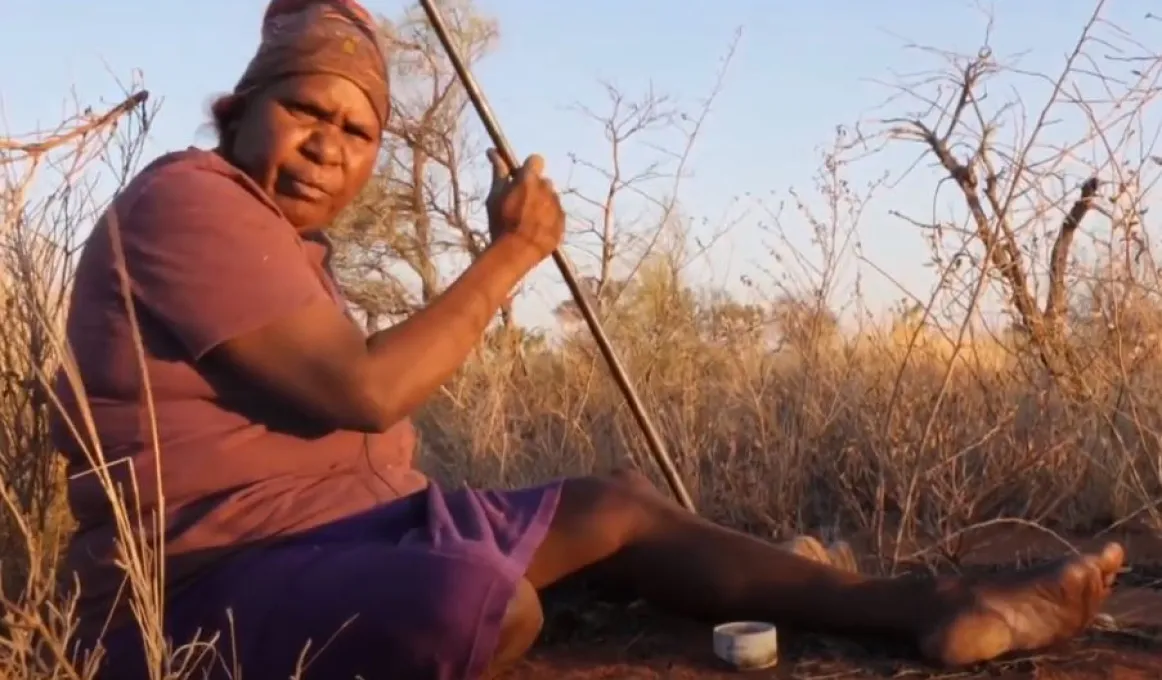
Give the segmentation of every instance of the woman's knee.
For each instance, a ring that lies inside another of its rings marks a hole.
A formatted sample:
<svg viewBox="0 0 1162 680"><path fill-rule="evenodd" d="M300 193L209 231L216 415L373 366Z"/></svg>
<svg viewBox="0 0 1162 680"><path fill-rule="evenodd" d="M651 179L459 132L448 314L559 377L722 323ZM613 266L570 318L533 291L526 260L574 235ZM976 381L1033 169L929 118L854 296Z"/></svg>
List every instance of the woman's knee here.
<svg viewBox="0 0 1162 680"><path fill-rule="evenodd" d="M560 497L549 533L537 551L526 575L535 586L544 587L586 569L600 572L602 563L627 548L645 542L675 527L679 513L686 512L658 492L645 476L635 471L625 470L609 474L571 478L563 481Z"/></svg>
<svg viewBox="0 0 1162 680"><path fill-rule="evenodd" d="M657 521L659 512L664 510L667 502L645 475L633 469L621 469L608 474L573 478L565 481L557 516L567 522L574 518L590 525L596 523L618 533L632 534L646 530Z"/></svg>
<svg viewBox="0 0 1162 680"><path fill-rule="evenodd" d="M643 473L636 468L624 467L613 470L607 477L615 483L623 486L631 493L655 500L664 498L650 479Z"/></svg>
<svg viewBox="0 0 1162 680"><path fill-rule="evenodd" d="M541 632L544 622L544 615L539 596L533 585L526 579L521 579L517 584L516 589L505 613L497 646L486 677L491 678L504 671L526 654Z"/></svg>

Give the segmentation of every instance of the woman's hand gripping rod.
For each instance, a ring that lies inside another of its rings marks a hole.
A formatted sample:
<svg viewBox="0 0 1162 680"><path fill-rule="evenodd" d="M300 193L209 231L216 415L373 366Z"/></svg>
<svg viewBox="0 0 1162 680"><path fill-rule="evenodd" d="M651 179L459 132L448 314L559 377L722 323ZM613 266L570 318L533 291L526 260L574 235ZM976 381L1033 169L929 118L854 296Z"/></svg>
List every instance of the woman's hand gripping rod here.
<svg viewBox="0 0 1162 680"><path fill-rule="evenodd" d="M572 266L563 252L558 248L552 255L606 362L645 437L652 456L661 469L671 490L683 507L692 512L696 512L693 502L625 370L618 359L600 322L578 282ZM510 168L520 167L515 154L500 129L492 112L476 82L451 39L445 23L433 0L419 1L469 96L498 153Z"/></svg>

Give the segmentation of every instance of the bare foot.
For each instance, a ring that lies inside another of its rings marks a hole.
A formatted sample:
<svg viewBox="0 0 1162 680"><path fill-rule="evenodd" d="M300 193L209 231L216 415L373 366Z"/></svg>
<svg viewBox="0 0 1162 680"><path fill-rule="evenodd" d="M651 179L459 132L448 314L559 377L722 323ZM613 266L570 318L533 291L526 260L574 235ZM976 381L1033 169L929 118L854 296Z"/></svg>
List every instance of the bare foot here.
<svg viewBox="0 0 1162 680"><path fill-rule="evenodd" d="M1118 543L1108 543L1100 553L1076 556L1050 566L996 577L968 587L967 601L933 631L921 639L921 650L927 657L950 666L960 666L992 659L1007 653L1039 649L1079 634L1090 625L1108 596L1125 557L1123 548Z"/></svg>
<svg viewBox="0 0 1162 680"><path fill-rule="evenodd" d="M860 573L859 561L849 543L841 540L837 540L830 544L827 550L832 566L851 573Z"/></svg>
<svg viewBox="0 0 1162 680"><path fill-rule="evenodd" d="M809 535L798 535L780 545L784 550L819 563L825 564L847 572L860 573L858 561L852 549L848 543L842 540L836 541L825 547L819 540Z"/></svg>

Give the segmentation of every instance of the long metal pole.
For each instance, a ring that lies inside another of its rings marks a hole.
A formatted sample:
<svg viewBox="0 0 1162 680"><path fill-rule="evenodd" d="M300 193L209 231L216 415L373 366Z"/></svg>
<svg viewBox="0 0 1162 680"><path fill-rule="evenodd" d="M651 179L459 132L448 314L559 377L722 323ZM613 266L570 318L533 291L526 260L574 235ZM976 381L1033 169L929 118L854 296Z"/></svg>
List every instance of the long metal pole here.
<svg viewBox="0 0 1162 680"><path fill-rule="evenodd" d="M563 252L558 248L552 255L615 380L618 385L647 441L651 454L661 469L671 490L683 507L692 512L696 512L695 506L661 440L624 368L618 359L596 314L579 284L571 264ZM451 41L449 32L441 14L432 0L419 1L468 94L497 151L510 168L520 167L516 156L502 132L490 107L455 45Z"/></svg>

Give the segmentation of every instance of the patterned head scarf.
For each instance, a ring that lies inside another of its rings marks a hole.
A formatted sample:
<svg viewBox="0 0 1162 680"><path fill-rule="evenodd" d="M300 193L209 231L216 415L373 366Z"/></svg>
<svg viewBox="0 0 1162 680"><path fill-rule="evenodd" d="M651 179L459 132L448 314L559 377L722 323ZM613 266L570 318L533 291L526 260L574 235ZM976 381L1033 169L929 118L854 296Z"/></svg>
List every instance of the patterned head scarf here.
<svg viewBox="0 0 1162 680"><path fill-rule="evenodd" d="M272 0L264 16L261 43L234 90L235 94L243 94L257 87L286 76L323 73L344 77L359 86L371 102L381 123L386 123L390 108L385 49L372 16L354 0Z"/></svg>

